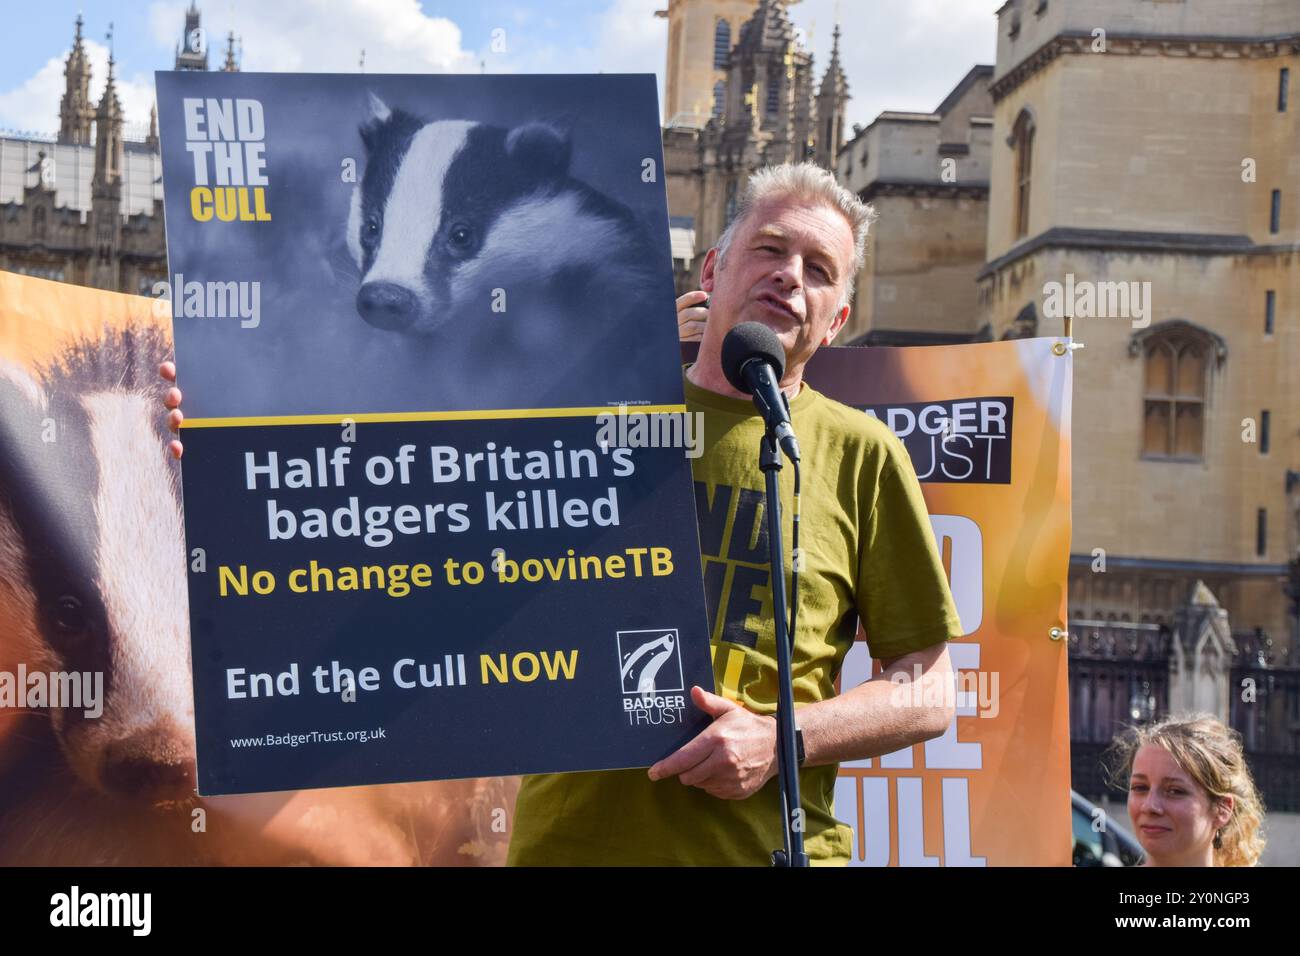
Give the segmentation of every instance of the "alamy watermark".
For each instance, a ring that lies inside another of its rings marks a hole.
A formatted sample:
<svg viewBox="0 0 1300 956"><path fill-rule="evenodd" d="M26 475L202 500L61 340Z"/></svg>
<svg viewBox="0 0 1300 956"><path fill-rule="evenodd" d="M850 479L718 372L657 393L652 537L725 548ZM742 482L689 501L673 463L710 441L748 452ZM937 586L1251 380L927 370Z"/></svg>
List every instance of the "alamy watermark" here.
<svg viewBox="0 0 1300 956"><path fill-rule="evenodd" d="M687 458L698 458L703 452L704 417L702 412L662 412L648 413L629 410L627 404L619 404L617 411L596 415L597 428L596 441L601 448L683 448Z"/></svg>
<svg viewBox="0 0 1300 956"><path fill-rule="evenodd" d="M260 324L260 310L261 292L259 281L208 281L186 280L179 272L172 283L162 280L153 284L152 291L155 298L155 314L161 317L162 302L170 302L172 319L197 318L203 319L222 318L239 318L241 328L257 328Z"/></svg>
<svg viewBox="0 0 1300 956"><path fill-rule="evenodd" d="M1129 318L1133 328L1146 328L1151 322L1151 281L1111 282L1077 281L1073 273L1068 273L1064 283L1050 281L1043 286L1043 312L1045 317L1054 319L1069 318Z"/></svg>
<svg viewBox="0 0 1300 956"><path fill-rule="evenodd" d="M1000 711L999 694L1000 676L998 671L957 670L950 680L941 680L924 675L920 664L914 664L911 675L901 671L890 675L890 683L894 685L891 691L891 703L900 707L931 707L950 706L957 709L974 710L976 716L995 719Z"/></svg>
<svg viewBox="0 0 1300 956"><path fill-rule="evenodd" d="M0 709L37 710L51 708L80 708L87 719L98 719L103 713L103 672L54 672L28 671L25 664L19 663L16 672L0 670Z"/></svg>
<svg viewBox="0 0 1300 956"><path fill-rule="evenodd" d="M148 892L103 892L83 891L74 883L67 892L56 893L49 898L51 907L49 922L52 927L61 928L93 927L100 928L108 927L129 928L136 937L151 935L152 894Z"/></svg>

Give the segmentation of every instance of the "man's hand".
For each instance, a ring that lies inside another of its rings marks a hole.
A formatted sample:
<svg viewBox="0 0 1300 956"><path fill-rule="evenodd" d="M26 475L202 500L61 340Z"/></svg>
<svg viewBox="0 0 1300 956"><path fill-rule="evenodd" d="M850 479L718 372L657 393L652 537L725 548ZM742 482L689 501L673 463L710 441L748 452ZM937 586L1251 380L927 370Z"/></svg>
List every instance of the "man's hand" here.
<svg viewBox="0 0 1300 956"><path fill-rule="evenodd" d="M695 290L684 294L676 299L676 303L680 341L699 341L702 337L709 312L706 304L710 294L702 290Z"/></svg>
<svg viewBox="0 0 1300 956"><path fill-rule="evenodd" d="M176 368L174 362L166 361L159 366L159 374L166 381L172 383L173 387L169 389L164 398L164 404L170 411L168 415L168 425L171 431L178 432L184 416L179 407L182 400L182 394L179 388L175 387L176 377ZM176 459L180 459L183 453L183 445L181 441L173 439L169 444L168 448Z"/></svg>
<svg viewBox="0 0 1300 956"><path fill-rule="evenodd" d="M752 795L778 772L776 753L776 722L774 718L754 714L738 703L707 692L698 686L693 686L691 692L693 703L714 718L713 723L680 749L649 768L649 778L656 781L677 775L683 784L699 787L720 799L743 799Z"/></svg>

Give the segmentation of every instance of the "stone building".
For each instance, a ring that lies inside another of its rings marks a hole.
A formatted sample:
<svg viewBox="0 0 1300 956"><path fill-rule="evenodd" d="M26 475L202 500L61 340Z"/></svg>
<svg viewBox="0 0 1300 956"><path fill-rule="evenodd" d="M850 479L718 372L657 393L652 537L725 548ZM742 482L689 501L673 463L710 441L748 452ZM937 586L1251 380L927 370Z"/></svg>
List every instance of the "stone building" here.
<svg viewBox="0 0 1300 956"><path fill-rule="evenodd" d="M790 19L786 0L759 0L743 4L734 0L673 0L662 14L670 19L666 90L668 124L663 133L668 202L679 291L695 287L704 255L730 221L738 195L750 173L766 164L814 160L830 168L842 141L848 87L839 59L839 30L820 83L815 83L812 55L801 42Z"/></svg>
<svg viewBox="0 0 1300 956"><path fill-rule="evenodd" d="M1083 348L1075 353L1073 528L1071 618L1169 625L1200 579L1214 592L1239 631L1259 629L1281 643L1295 637L1300 580L1300 120L1300 4L1290 0L1227 4L1211 0L1009 0L998 12L998 54L990 89L994 104L986 262L978 276L978 321L987 337L1061 334L1066 313Z"/></svg>
<svg viewBox="0 0 1300 956"><path fill-rule="evenodd" d="M865 128L858 128L838 152L834 168L839 181L875 207L879 217L868 236L867 258L859 275L850 317L839 341L844 344L887 345L959 343L972 340L976 327L976 277L984 264L989 198L989 170L993 139L992 99L988 89L994 67L974 66L932 113L886 111Z"/></svg>
<svg viewBox="0 0 1300 956"><path fill-rule="evenodd" d="M703 257L730 220L739 191L751 171L770 163L810 160L835 172L840 181L876 205L882 215L869 240L870 249L844 340L860 344L893 344L968 341L976 334L976 275L985 261L992 102L987 90L993 67L975 66L933 114L886 112L846 143L845 118L850 92L842 64L841 31L836 27L827 64L814 88L813 57L803 46L782 0L673 0L659 14L669 19L663 138L672 248L679 292L696 287Z"/></svg>
<svg viewBox="0 0 1300 956"><path fill-rule="evenodd" d="M665 86L665 117L667 126L700 129L712 117L720 113L724 102L728 56L742 26L755 12L760 0L669 0L667 8L656 12L656 16L669 20Z"/></svg>
<svg viewBox="0 0 1300 956"><path fill-rule="evenodd" d="M60 100L58 134L53 137L0 135L0 269L89 286L132 293L146 293L167 274L162 208L162 175L155 107L151 112L148 132L131 138L117 90L114 59L110 55L104 93L97 104L90 103L91 68L82 37L83 19L77 16L73 45L64 66L65 91ZM207 69L207 48L198 9L191 3L173 69ZM228 39L224 69L237 71L233 34Z"/></svg>

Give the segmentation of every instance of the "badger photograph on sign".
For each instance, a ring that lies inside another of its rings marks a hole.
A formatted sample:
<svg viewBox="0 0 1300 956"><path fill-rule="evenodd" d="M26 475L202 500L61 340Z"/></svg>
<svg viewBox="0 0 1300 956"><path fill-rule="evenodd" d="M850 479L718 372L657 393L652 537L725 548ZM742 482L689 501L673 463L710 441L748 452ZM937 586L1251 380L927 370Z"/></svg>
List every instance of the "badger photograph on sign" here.
<svg viewBox="0 0 1300 956"><path fill-rule="evenodd" d="M205 798L195 794L195 731L178 468L165 449L170 434L158 412L166 384L157 374L158 363L171 358L170 323L147 299L0 271L0 778L0 866L130 865L491 865L504 861L507 835L493 831L491 807L510 806L518 783L512 778L468 779Z"/></svg>
<svg viewBox="0 0 1300 956"><path fill-rule="evenodd" d="M263 412L271 402L282 414L660 403L680 388L672 327L661 320L674 299L653 78L633 76L364 76L235 74L216 76L158 74L170 279L153 290L171 301L182 358L191 347L205 356L201 367L186 369L187 414L229 416ZM236 368L241 387L227 387Z"/></svg>
<svg viewBox="0 0 1300 956"><path fill-rule="evenodd" d="M708 721L689 699L693 684L713 690L688 447L627 441L627 419L685 418L682 372L671 320L674 298L653 76L377 76L160 73L157 77L171 281L154 292L171 300L179 381L185 392L183 485L199 790L203 795L646 766L690 740Z"/></svg>

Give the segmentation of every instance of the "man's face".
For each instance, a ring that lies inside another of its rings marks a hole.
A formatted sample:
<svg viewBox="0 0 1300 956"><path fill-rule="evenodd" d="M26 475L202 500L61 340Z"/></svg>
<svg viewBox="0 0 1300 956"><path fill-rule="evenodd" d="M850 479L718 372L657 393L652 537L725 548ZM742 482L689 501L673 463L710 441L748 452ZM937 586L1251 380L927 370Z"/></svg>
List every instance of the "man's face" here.
<svg viewBox="0 0 1300 956"><path fill-rule="evenodd" d="M838 308L844 297L853 267L854 242L851 227L840 212L822 203L811 204L792 198L767 200L754 207L728 249L725 263L718 264L716 250L710 251L702 269L702 288L710 294L709 317L705 335L720 345L727 332L741 322L757 321L774 331L785 349L787 373L800 369L821 345L829 345L844 324L849 308Z"/></svg>

